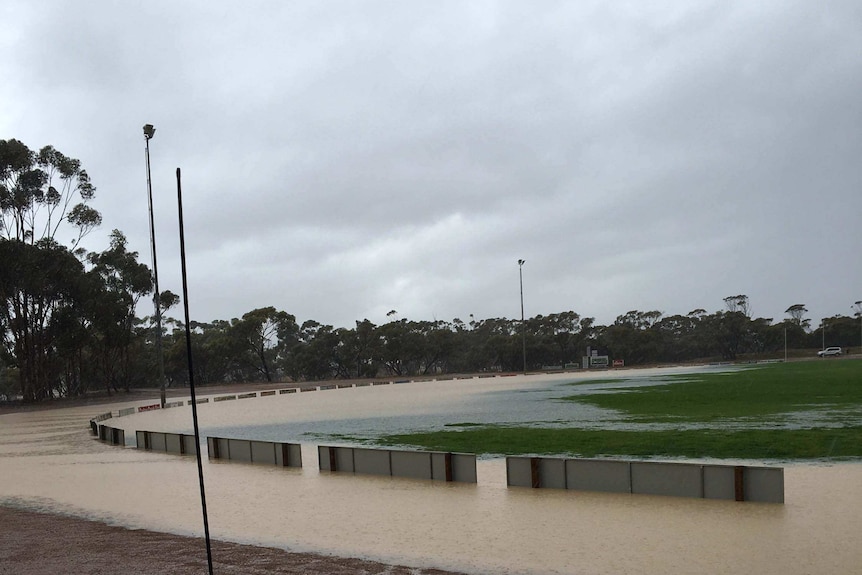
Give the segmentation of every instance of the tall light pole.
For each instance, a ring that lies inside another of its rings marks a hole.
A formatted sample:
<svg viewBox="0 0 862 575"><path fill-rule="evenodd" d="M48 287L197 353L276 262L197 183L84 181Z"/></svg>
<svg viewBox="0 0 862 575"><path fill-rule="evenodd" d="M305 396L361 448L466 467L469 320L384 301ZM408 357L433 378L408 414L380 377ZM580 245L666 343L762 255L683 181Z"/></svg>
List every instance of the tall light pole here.
<svg viewBox="0 0 862 575"><path fill-rule="evenodd" d="M825 342L826 322L826 318L822 318L821 333L822 331L822 346L821 350L825 350L826 349Z"/></svg>
<svg viewBox="0 0 862 575"><path fill-rule="evenodd" d="M523 286L523 280L522 267L525 262L524 258L518 260L519 270L520 293L521 313L522 343L523 372L526 376L526 329L524 309Z"/></svg>
<svg viewBox="0 0 862 575"><path fill-rule="evenodd" d="M862 353L862 300L854 302L855 303L851 307L856 313L860 319L860 353Z"/></svg>
<svg viewBox="0 0 862 575"><path fill-rule="evenodd" d="M160 295L158 279L156 245L154 221L149 146L149 141L153 138L155 130L152 124L145 124L143 130L145 140L149 220L149 226L153 269L154 295L153 299L156 324L156 342L159 380L160 388L160 404L163 409L166 402L164 365L162 343L162 328L160 304Z"/></svg>

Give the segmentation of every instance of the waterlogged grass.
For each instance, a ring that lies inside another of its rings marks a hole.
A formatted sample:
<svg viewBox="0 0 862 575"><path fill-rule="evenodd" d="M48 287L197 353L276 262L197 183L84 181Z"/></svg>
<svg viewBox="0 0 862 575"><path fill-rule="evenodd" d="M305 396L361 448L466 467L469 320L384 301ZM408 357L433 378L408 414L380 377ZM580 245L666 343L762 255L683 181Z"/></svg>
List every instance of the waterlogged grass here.
<svg viewBox="0 0 862 575"><path fill-rule="evenodd" d="M766 365L724 373L684 374L660 385L617 389L612 393L575 395L565 399L615 410L625 416L627 422L667 424L673 422L698 424L698 428L637 431L614 429L550 428L495 425L477 426L460 424L459 428L425 433L389 435L378 439L384 445L410 446L433 450L501 455L566 455L584 457L610 456L763 459L845 459L862 457L862 427L858 423L862 410L862 360L822 360L818 361ZM779 425L793 413L824 410L834 414L845 426L790 429L757 429L734 427L734 421L757 419Z"/></svg>
<svg viewBox="0 0 862 575"><path fill-rule="evenodd" d="M381 444L393 446L410 446L431 450L496 455L565 455L581 457L618 456L635 457L668 457L758 459L842 459L862 457L862 427L785 430L680 430L639 432L614 430L552 429L489 426L479 429L395 435L382 437Z"/></svg>
<svg viewBox="0 0 862 575"><path fill-rule="evenodd" d="M594 385L598 384L619 383L624 382L629 380L621 378L611 378L607 379L599 379L579 380L563 384L569 386L575 386Z"/></svg>
<svg viewBox="0 0 862 575"><path fill-rule="evenodd" d="M819 409L862 411L862 360L821 360L817 361L765 365L731 372L672 376L680 382L644 387L621 388L622 393L608 393L570 396L565 399L619 411L639 422L665 422L670 421L707 422L719 420L771 416L779 414Z"/></svg>

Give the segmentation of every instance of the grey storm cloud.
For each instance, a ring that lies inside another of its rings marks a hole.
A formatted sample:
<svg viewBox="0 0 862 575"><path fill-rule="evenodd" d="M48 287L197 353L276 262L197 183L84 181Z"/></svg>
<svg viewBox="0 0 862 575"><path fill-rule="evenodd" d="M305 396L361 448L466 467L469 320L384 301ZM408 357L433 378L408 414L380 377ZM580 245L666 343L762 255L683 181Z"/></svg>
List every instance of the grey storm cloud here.
<svg viewBox="0 0 862 575"><path fill-rule="evenodd" d="M523 257L527 315L572 310L606 324L632 308L685 314L695 308L720 309L725 295L748 294L755 314L780 320L789 304L804 302L813 319L850 312L849 305L862 297L859 251L862 240L862 34L862 8L855 2L445 2L259 2L35 3L12 0L0 8L0 138L18 138L33 148L49 144L82 161L99 190L94 206L104 213L104 229L89 239L89 249L103 250L111 228L120 228L149 263L142 125L151 122L158 130L151 144L161 285L179 293L174 168L182 167L192 315L201 320L228 319L269 304L304 318L346 327L363 318L382 324L391 309L410 319L516 317L519 313L517 260Z"/></svg>

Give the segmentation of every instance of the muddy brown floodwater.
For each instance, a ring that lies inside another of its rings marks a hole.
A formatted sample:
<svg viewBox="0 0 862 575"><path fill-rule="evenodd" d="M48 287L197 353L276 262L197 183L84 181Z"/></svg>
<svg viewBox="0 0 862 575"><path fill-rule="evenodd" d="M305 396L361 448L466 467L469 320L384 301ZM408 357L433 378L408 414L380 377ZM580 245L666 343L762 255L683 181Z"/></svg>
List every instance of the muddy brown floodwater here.
<svg viewBox="0 0 862 575"><path fill-rule="evenodd" d="M478 485L463 485L395 478L321 473L317 467L316 443L338 443L331 438L302 435L300 429L370 433L390 417L396 431L412 420L433 427L441 410L457 420L473 421L483 416L482 404L494 408L500 396L530 397L564 376L519 377L416 383L301 393L202 405L199 411L202 434L303 442L303 469L284 469L223 462L203 462L212 537L225 541L368 560L411 567L479 573L540 574L696 573L739 572L789 575L814 573L859 574L862 558L858 537L862 530L862 464L785 464L785 505L647 496L506 488L504 459L482 459L477 464ZM203 535L195 459L115 447L93 440L87 432L87 420L105 408L77 407L0 415L0 505L95 520L114 525L189 536ZM133 439L135 430L189 432L190 408L185 407L113 419ZM281 429L286 437L270 437Z"/></svg>

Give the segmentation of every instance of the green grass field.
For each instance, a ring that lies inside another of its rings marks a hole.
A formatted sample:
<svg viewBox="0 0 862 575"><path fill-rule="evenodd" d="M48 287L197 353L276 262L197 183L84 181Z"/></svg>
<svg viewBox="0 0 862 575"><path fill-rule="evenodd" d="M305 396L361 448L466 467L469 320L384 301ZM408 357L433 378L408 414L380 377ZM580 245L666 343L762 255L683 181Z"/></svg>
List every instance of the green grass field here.
<svg viewBox="0 0 862 575"><path fill-rule="evenodd" d="M752 459L813 459L834 460L862 458L862 360L820 360L816 361L764 365L730 372L679 376L662 385L625 388L617 392L570 396L565 399L614 410L624 416L624 421L640 424L661 423L662 429L644 431L580 429L573 423L570 427L553 428L468 425L445 431L384 436L378 442L386 445L404 445L434 450L501 455L567 455L583 457L611 456ZM805 414L814 414L811 425L805 424ZM792 428L783 428L791 418L795 422Z"/></svg>
<svg viewBox="0 0 862 575"><path fill-rule="evenodd" d="M862 361L858 360L826 360L763 365L731 372L676 376L677 384L629 388L626 393L583 395L572 396L568 399L624 412L634 419L651 422L664 421L707 422L724 419L761 418L787 413L828 408L833 411L850 410L859 413L862 408Z"/></svg>

